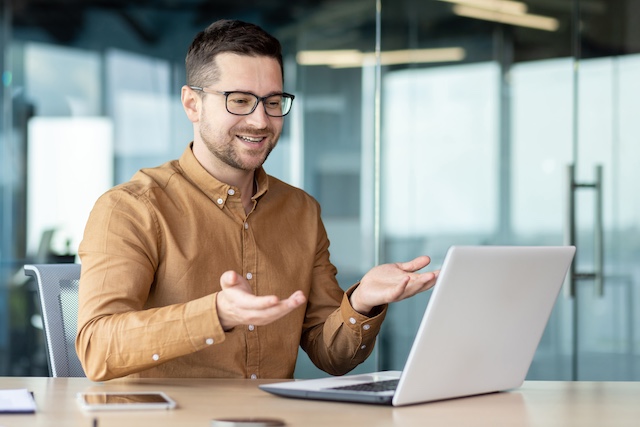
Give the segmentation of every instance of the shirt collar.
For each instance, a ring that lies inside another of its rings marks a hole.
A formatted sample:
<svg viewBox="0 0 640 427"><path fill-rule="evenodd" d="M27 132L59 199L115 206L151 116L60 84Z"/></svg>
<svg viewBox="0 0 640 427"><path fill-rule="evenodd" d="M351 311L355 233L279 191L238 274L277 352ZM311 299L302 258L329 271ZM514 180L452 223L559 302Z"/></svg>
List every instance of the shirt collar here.
<svg viewBox="0 0 640 427"><path fill-rule="evenodd" d="M218 180L208 173L195 157L192 150L193 141L191 142L180 157L179 162L185 176L214 202L219 208L223 208L226 201L229 196L235 194L238 190L238 188L222 182ZM256 201L268 191L268 176L261 166L255 173L255 178L257 185L257 189L256 194L251 198Z"/></svg>

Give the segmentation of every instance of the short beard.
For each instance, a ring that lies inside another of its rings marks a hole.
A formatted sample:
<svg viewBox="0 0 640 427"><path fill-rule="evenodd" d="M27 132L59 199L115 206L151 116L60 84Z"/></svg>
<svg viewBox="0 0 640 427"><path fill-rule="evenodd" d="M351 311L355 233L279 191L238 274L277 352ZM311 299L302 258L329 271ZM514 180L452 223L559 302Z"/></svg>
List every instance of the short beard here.
<svg viewBox="0 0 640 427"><path fill-rule="evenodd" d="M209 151L222 162L238 170L253 171L261 167L267 159L270 154L275 147L276 144L269 146L262 160L258 165L251 165L244 163L234 149L233 144L227 144L221 147L217 146L211 142L205 133L207 128L204 129L200 128L200 137Z"/></svg>
<svg viewBox="0 0 640 427"><path fill-rule="evenodd" d="M273 139L273 145L268 147L263 159L258 165L249 165L242 162L241 158L235 150L233 143L216 146L210 138L216 133L211 132L211 128L208 123L204 123L199 129L200 137L209 151L213 155L222 162L236 169L246 171L254 171L261 167L277 144L280 134L276 134L275 130L272 128L261 129L267 131L267 135ZM238 127L230 130L230 134L237 138L235 135L250 134L256 129L243 129ZM202 112L202 116L207 114L203 103Z"/></svg>

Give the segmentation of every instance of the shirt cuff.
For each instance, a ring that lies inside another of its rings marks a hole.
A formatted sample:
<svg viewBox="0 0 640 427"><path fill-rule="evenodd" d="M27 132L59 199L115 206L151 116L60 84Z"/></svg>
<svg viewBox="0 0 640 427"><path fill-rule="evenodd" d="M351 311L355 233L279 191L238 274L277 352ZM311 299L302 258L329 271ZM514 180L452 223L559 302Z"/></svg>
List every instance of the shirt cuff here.
<svg viewBox="0 0 640 427"><path fill-rule="evenodd" d="M225 335L218 318L216 301L217 293L189 302L185 318L185 323L194 348L198 350L213 344L222 343L225 339Z"/></svg>
<svg viewBox="0 0 640 427"><path fill-rule="evenodd" d="M379 329L386 315L388 305L386 304L379 306L373 308L371 315L367 316L356 311L351 305L349 298L360 283L358 282L349 288L345 293L343 297L340 309L342 318L345 325L355 330L359 330L375 332Z"/></svg>

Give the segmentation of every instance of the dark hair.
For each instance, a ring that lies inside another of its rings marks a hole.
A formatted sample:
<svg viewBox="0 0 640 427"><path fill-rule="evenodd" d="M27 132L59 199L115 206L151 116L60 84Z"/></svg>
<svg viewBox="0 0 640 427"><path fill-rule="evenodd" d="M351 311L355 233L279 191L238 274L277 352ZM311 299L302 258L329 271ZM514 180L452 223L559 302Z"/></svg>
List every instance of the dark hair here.
<svg viewBox="0 0 640 427"><path fill-rule="evenodd" d="M281 71L283 71L282 49L279 41L257 25L237 20L218 20L196 35L189 48L185 60L187 85L205 86L214 82L219 78L219 71L215 62L216 54L227 52L248 56L266 56L276 59L280 65Z"/></svg>

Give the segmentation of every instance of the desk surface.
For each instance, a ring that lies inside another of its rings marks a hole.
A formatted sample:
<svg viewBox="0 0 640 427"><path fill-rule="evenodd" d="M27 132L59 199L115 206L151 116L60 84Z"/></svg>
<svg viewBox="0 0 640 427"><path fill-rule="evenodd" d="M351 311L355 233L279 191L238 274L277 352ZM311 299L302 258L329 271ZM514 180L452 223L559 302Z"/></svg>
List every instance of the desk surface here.
<svg viewBox="0 0 640 427"><path fill-rule="evenodd" d="M26 388L34 393L38 409L37 414L23 415L0 415L0 427L60 426L71 427L92 427L94 416L98 419L98 427L184 426L195 427L208 427L212 419L239 416L281 418L290 426L404 426L474 426L583 427L596 426L619 427L640 425L640 382L526 382L520 390L397 408L368 405L299 400L273 396L258 389L259 380L159 379L115 380L97 384L84 378L48 378L4 377L0 380L0 389ZM179 404L177 409L166 411L135 411L86 413L80 410L74 400L78 391L165 391Z"/></svg>

